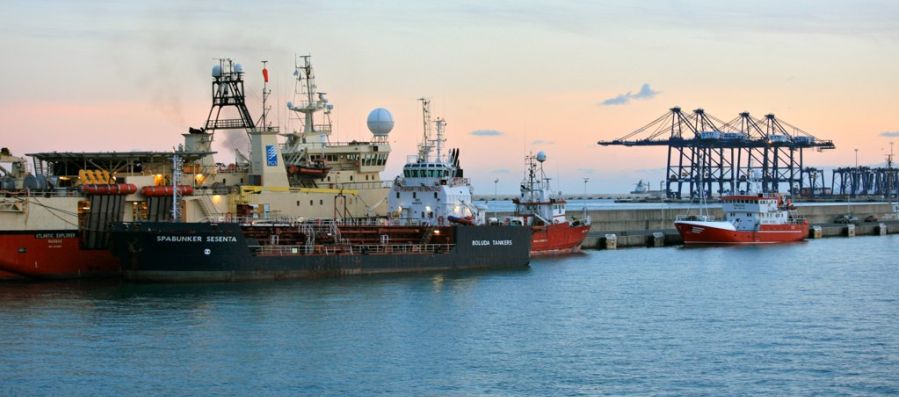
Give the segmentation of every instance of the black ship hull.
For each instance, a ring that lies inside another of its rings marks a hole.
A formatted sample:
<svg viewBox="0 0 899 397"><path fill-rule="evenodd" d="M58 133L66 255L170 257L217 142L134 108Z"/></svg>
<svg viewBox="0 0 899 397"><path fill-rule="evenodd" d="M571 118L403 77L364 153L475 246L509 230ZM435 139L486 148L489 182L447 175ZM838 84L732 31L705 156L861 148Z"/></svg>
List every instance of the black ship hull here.
<svg viewBox="0 0 899 397"><path fill-rule="evenodd" d="M275 245L261 246L257 240L246 237L239 224L141 222L114 224L112 234L113 253L121 259L123 275L126 279L138 281L225 281L294 279L373 274L472 269L525 267L529 264L530 230L524 227L494 226L451 226L445 232L452 235L452 244L424 245L357 246L346 248L316 246L314 251L312 247Z"/></svg>

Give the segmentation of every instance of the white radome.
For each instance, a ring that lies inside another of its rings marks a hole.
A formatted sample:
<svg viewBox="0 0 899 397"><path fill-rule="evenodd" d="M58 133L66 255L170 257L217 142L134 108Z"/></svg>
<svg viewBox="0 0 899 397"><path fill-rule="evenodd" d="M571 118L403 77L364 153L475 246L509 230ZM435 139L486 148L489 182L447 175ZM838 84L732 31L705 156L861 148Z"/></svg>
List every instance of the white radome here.
<svg viewBox="0 0 899 397"><path fill-rule="evenodd" d="M367 127L374 136L387 136L394 126L394 121L390 112L384 108L376 108L369 113L367 120Z"/></svg>
<svg viewBox="0 0 899 397"><path fill-rule="evenodd" d="M546 154L542 151L541 151L537 153L536 157L537 161L541 162L541 163L545 161L546 159Z"/></svg>

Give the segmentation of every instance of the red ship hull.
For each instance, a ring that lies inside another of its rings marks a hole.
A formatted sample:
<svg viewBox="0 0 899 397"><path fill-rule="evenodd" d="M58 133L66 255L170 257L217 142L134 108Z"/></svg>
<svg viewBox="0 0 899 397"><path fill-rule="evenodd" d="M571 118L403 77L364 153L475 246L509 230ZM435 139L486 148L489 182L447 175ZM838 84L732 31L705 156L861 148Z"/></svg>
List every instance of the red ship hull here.
<svg viewBox="0 0 899 397"><path fill-rule="evenodd" d="M679 222L675 225L685 244L691 245L706 244L766 244L795 242L804 240L808 236L809 226L808 222L771 225L760 225L759 230L751 231L728 230L711 226L701 223Z"/></svg>
<svg viewBox="0 0 899 397"><path fill-rule="evenodd" d="M579 251L583 242L590 230L590 225L586 225L572 226L567 223L561 223L544 226L538 226L532 227L532 244L530 253L532 256L545 255L565 254Z"/></svg>
<svg viewBox="0 0 899 397"><path fill-rule="evenodd" d="M19 280L23 279L23 277L12 273L0 271L0 281Z"/></svg>
<svg viewBox="0 0 899 397"><path fill-rule="evenodd" d="M120 262L107 250L89 250L81 249L78 233L74 231L0 231L0 271L31 278L43 278L56 279L115 276L120 274Z"/></svg>

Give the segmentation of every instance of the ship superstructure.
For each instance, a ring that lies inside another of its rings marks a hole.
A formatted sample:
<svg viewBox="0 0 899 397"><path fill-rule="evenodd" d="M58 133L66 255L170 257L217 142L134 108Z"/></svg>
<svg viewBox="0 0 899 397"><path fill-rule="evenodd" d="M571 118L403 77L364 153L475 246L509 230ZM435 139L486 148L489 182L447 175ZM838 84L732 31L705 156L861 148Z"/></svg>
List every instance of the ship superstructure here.
<svg viewBox="0 0 899 397"><path fill-rule="evenodd" d="M377 108L369 114L368 126L372 135L369 141L332 142L329 138L332 131L330 117L333 107L324 93L318 92L309 56L302 56L296 65L294 73L297 97L287 105L290 111L299 116L300 129L285 133L268 118L268 70L263 66L263 113L258 122L254 122L247 107L243 90L243 68L229 60L223 60L213 68L213 105L204 129L191 129L192 134L201 136L193 140L202 149L208 149L215 130L230 129L246 130L250 143L250 158L238 152L236 163L227 165L219 163L209 186L215 188L237 188L237 195L228 197L228 204L219 211L205 215L211 220L226 217L245 217L261 219L330 218L342 219L358 217L383 216L387 214L386 197L389 187L380 177L390 153L388 137L394 123L387 109ZM228 107L238 118L219 119L223 107ZM317 113L322 113L323 122L316 121ZM279 142L279 137L287 138L284 143Z"/></svg>
<svg viewBox="0 0 899 397"><path fill-rule="evenodd" d="M421 98L423 117L423 132L417 155L409 156L403 168L402 175L395 178L388 197L390 218L392 223L403 225L446 225L450 223L485 224L485 209L476 207L472 202L472 188L469 180L465 177L459 162L459 149L451 149L444 153L446 121L439 117L432 121L429 98Z"/></svg>

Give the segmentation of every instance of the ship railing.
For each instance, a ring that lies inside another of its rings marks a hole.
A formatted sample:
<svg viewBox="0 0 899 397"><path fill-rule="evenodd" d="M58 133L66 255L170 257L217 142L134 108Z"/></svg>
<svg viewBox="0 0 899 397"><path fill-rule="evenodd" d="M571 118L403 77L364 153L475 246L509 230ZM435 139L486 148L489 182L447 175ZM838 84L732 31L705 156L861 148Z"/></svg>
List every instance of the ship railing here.
<svg viewBox="0 0 899 397"><path fill-rule="evenodd" d="M0 197L18 198L19 197L77 197L84 196L80 189L76 188L52 188L54 189L38 190L23 189L9 190L0 190Z"/></svg>
<svg viewBox="0 0 899 397"><path fill-rule="evenodd" d="M679 215L674 219L677 221L698 221L709 222L718 220L715 217L707 215Z"/></svg>
<svg viewBox="0 0 899 397"><path fill-rule="evenodd" d="M308 245L253 245L249 247L252 253L259 256L303 256L326 255L429 255L447 254L453 250L456 244L351 244L329 245L324 244Z"/></svg>
<svg viewBox="0 0 899 397"><path fill-rule="evenodd" d="M798 214L798 212L794 211L790 210L792 211L788 211L788 219L789 223L796 224L801 224L806 222L807 220L806 218Z"/></svg>
<svg viewBox="0 0 899 397"><path fill-rule="evenodd" d="M331 218L278 217L261 218L249 216L233 216L224 214L202 217L203 221L209 223L236 223L244 225L256 225L261 226L266 225L289 226L295 226L306 225L328 227L332 225L341 226L385 226L389 224L385 217L364 217L335 220Z"/></svg>
<svg viewBox="0 0 899 397"><path fill-rule="evenodd" d="M329 183L322 183L321 186L331 189L359 190L382 189L388 189L392 187L393 181L372 181L366 182L361 182Z"/></svg>

